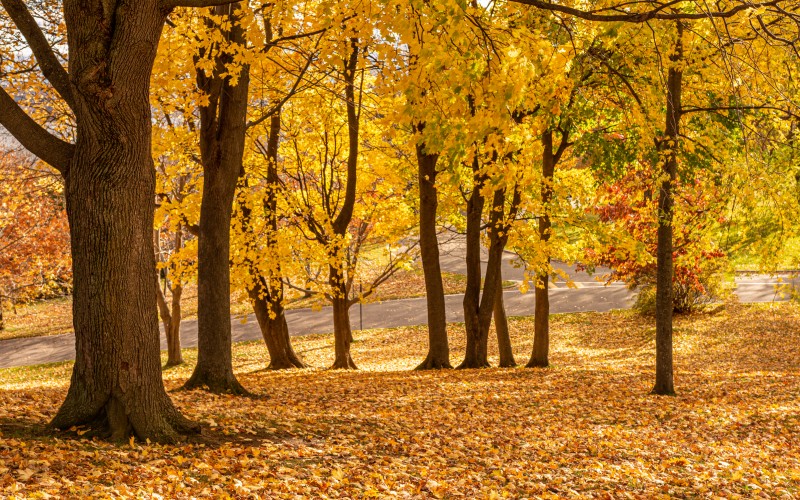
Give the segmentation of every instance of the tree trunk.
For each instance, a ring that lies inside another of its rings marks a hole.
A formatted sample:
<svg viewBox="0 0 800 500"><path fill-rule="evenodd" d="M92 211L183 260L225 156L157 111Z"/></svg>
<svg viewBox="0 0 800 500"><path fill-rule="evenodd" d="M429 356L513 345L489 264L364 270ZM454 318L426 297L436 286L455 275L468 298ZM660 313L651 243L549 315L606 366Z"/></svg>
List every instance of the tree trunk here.
<svg viewBox="0 0 800 500"><path fill-rule="evenodd" d="M259 278L257 286L250 290L249 294L259 326L270 356L270 363L267 368L273 370L293 368L305 368L306 366L294 351L291 343L282 300L273 296L264 283L264 278Z"/></svg>
<svg viewBox="0 0 800 500"><path fill-rule="evenodd" d="M5 329L5 325L4 321L3 308L2 299L0 299L0 331L6 330Z"/></svg>
<svg viewBox="0 0 800 500"><path fill-rule="evenodd" d="M184 385L185 389L204 388L219 393L248 394L233 374L232 363L230 289L230 231L233 201L241 169L245 140L249 85L249 65L241 66L238 84L233 87L224 75L232 55L222 52L217 60L214 72L210 77L198 70L198 87L209 96L209 105L200 109L201 127L200 142L204 175L198 241L198 360L192 376ZM232 14L239 3L216 7L216 15L230 17L231 27L228 36L233 43L245 45L245 33Z"/></svg>
<svg viewBox="0 0 800 500"><path fill-rule="evenodd" d="M251 282L248 292L259 326L270 356L269 369L305 368L306 366L295 353L292 347L283 305L284 295L280 264L276 264L274 274L263 276L254 261L247 259ZM267 162L267 180L268 184L267 195L263 207L267 215L269 229L266 234L267 246L272 249L278 244L276 236L278 230L277 201L280 184L277 168L279 140L281 125L280 109L270 117L270 130L266 148L264 152ZM242 231L248 235L248 246L254 253L259 250L255 244L256 236L251 222L252 210L247 204L240 204L242 216ZM246 173L243 168L240 174L245 190L248 185Z"/></svg>
<svg viewBox="0 0 800 500"><path fill-rule="evenodd" d="M73 305L76 357L67 397L50 425L63 429L87 424L116 440L126 440L131 433L140 439L174 441L181 433L198 432L200 427L184 418L173 405L162 385L158 318L153 303L156 293L154 246L152 239L155 190L155 171L151 155L151 125L148 95L150 75L165 15L155 0L143 0L134 4L110 2L80 2L68 0L63 3L69 39L71 81L76 102L77 144L64 176L74 273Z"/></svg>
<svg viewBox="0 0 800 500"><path fill-rule="evenodd" d="M333 301L334 337L335 339L335 358L332 369L358 369L352 359L350 349L353 339L350 324L348 299L336 298Z"/></svg>
<svg viewBox="0 0 800 500"><path fill-rule="evenodd" d="M517 364L513 354L513 349L511 343L507 317L504 306L502 280L502 269L498 274L498 284L496 288L494 307L494 322L498 341L499 363L499 367L515 367Z"/></svg>
<svg viewBox="0 0 800 500"><path fill-rule="evenodd" d="M481 191L484 180L476 177L472 193L467 203L466 248L466 269L467 273L466 284L463 302L466 336L466 351L464 359L457 369L489 367L487 352L482 347L489 342L483 339L479 314L480 305L481 279L480 254L481 250L480 237L483 208L485 201ZM477 165L472 167L477 173ZM476 158L473 163L478 163Z"/></svg>
<svg viewBox="0 0 800 500"><path fill-rule="evenodd" d="M424 144L420 143L416 148L419 171L420 211L420 250L425 282L428 321L429 351L424 361L416 368L417 370L451 368L446 323L446 310L443 284L439 256L439 249L436 226L438 200L437 189L435 184L437 173L436 166L439 155L426 153ZM417 130L422 131L424 125L420 124Z"/></svg>
<svg viewBox="0 0 800 500"><path fill-rule="evenodd" d="M358 369L351 357L350 348L353 340L349 314L349 309L350 305L348 297L348 291L345 283L345 279L340 269L330 266L330 282L333 294L332 300L334 327L335 351L335 359L331 369Z"/></svg>
<svg viewBox="0 0 800 500"><path fill-rule="evenodd" d="M535 298L534 337L532 355L526 367L549 367L549 273L545 270L536 274ZM551 221L549 215L549 204L552 198L553 191L554 171L556 160L554 155L552 130L546 130L542 137L543 152L542 165L542 186L541 193L543 214L538 220L538 230L540 241L547 244L551 235ZM549 255L546 261L546 266L549 267L550 262Z"/></svg>
<svg viewBox="0 0 800 500"><path fill-rule="evenodd" d="M179 365L183 363L181 348L180 331L182 317L181 306L181 300L183 287L179 285L175 285L172 289L172 309L170 317L170 321L168 327L165 331L168 349L168 358L166 364L167 367Z"/></svg>
<svg viewBox="0 0 800 500"><path fill-rule="evenodd" d="M658 200L657 268L656 289L656 380L652 393L662 395L674 395L673 372L673 329L672 325L673 307L673 233L672 225L674 205L673 190L677 175L677 153L679 146L679 125L681 114L682 71L680 67L683 57L682 35L683 31L682 23L677 21L677 39L668 73L667 90L667 106L665 132L665 137L659 144L661 164L663 168Z"/></svg>

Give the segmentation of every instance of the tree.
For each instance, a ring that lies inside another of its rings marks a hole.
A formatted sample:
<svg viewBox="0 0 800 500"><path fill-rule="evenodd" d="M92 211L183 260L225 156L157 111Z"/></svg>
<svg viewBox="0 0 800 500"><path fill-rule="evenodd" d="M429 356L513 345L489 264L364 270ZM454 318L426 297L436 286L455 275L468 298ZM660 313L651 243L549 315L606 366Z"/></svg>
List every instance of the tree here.
<svg viewBox="0 0 800 500"><path fill-rule="evenodd" d="M63 5L69 52L69 74L64 68L28 9L21 0L2 0L2 6L26 40L45 77L74 113L77 132L74 145L57 137L30 118L5 89L0 89L0 122L28 150L58 170L64 176L73 261L74 290L73 311L76 340L76 360L67 397L51 424L58 429L87 424L104 431L114 440L125 440L130 434L159 441L175 440L182 433L197 432L199 427L182 416L165 393L161 379L158 321L153 302L156 295L155 262L152 233L155 192L155 172L151 155L151 111L148 97L149 81L162 28L171 9L183 5L199 7L229 2L217 0L144 0L133 4L115 1L65 1Z"/></svg>

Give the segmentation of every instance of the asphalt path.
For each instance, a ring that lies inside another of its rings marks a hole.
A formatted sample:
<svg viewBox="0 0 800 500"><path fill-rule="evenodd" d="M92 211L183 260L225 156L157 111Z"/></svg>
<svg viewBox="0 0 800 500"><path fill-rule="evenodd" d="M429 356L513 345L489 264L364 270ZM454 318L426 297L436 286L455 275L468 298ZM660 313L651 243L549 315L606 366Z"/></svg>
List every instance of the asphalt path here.
<svg viewBox="0 0 800 500"><path fill-rule="evenodd" d="M572 282L569 286L561 279L557 279L549 290L551 314L593 311L599 312L630 307L636 295L621 283L605 284L584 272L577 272L565 264L557 263L569 276ZM74 334L70 334L0 341L0 368L66 361L75 358ZM425 297L355 305L351 309L351 325L355 330L420 325L427 324L427 310ZM762 275L750 275L736 279L736 292L741 302L767 302L785 300L784 296L776 291L776 285L784 284L799 285L786 278ZM319 310L306 309L288 310L286 314L290 331L293 336L333 332L332 308L326 307ZM534 309L534 291L522 295L516 286L504 290L504 302L509 316L532 316ZM441 262L443 270L456 273L465 273L463 246L457 238L442 244ZM245 318L232 318L232 337L235 342L261 339L261 334L254 316L250 315ZM523 270L519 267L514 254L506 253L503 258L503 279L519 283L523 278ZM447 322L463 322L462 294L446 296ZM181 339L183 347L195 347L197 343L197 320L185 320L182 324ZM166 349L166 340L162 332L161 339L162 349ZM485 271L485 254L481 259Z"/></svg>

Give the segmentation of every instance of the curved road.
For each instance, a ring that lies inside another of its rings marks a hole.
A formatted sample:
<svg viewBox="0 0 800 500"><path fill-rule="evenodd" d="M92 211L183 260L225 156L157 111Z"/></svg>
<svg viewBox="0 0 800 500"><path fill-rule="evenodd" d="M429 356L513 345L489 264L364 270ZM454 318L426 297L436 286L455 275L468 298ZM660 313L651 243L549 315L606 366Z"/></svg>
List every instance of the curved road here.
<svg viewBox="0 0 800 500"><path fill-rule="evenodd" d="M630 307L635 295L622 284L614 283L606 286L585 273L577 272L562 263L557 265L567 271L577 288L568 288L562 280L558 280L550 288L551 313L595 311L599 312ZM74 360L74 334L0 341L0 368ZM427 313L425 297L352 306L351 322L355 330L418 325L427 324ZM331 308L327 307L320 310L303 309L287 311L287 320L293 336L333 332ZM780 283L775 276L753 275L745 278L736 278L737 294L742 302L769 302L785 299L775 292L775 285L789 283L788 279ZM514 287L504 291L504 302L509 316L533 316L533 293L522 294ZM442 245L441 261L443 270L463 274L465 270L462 246L456 238ZM253 315L249 315L245 324L239 319L232 319L233 341L257 340L261 338L260 331ZM462 298L460 294L446 296L447 322L463 322ZM503 260L503 280L519 282L522 278L522 270L514 266L515 254L506 253ZM182 325L181 339L183 347L195 347L197 343L197 320L185 320ZM166 342L162 332L162 349L166 349Z"/></svg>

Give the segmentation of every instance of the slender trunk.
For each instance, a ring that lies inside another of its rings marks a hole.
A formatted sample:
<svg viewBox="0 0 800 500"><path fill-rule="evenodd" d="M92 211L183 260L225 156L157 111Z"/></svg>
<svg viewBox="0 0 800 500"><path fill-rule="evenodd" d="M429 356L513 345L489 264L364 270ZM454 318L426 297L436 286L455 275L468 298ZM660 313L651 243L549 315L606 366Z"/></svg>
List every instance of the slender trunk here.
<svg viewBox="0 0 800 500"><path fill-rule="evenodd" d="M3 312L3 308L2 299L0 299L0 331L1 331L5 330L5 326Z"/></svg>
<svg viewBox="0 0 800 500"><path fill-rule="evenodd" d="M180 336L180 330L182 317L181 306L181 300L183 289L181 285L175 284L172 289L172 309L169 324L165 331L167 343L168 358L166 363L166 367L179 365L183 363Z"/></svg>
<svg viewBox="0 0 800 500"><path fill-rule="evenodd" d="M481 323L479 315L480 306L481 278L480 256L481 250L480 237L483 208L485 201L481 191L485 179L478 174L477 158L473 162L473 168L476 178L471 195L467 203L466 246L466 285L463 302L466 336L466 351L464 359L457 369L489 367L487 352L482 348L487 343L482 337Z"/></svg>
<svg viewBox="0 0 800 500"><path fill-rule="evenodd" d="M353 340L349 314L349 302L348 293L343 272L338 268L334 266L330 266L330 277L329 279L333 295L332 299L334 328L335 350L335 358L332 369L358 369L351 357L350 348Z"/></svg>
<svg viewBox="0 0 800 500"><path fill-rule="evenodd" d="M436 166L439 155L426 153L424 144L419 143L416 148L419 172L420 210L420 250L425 282L428 320L429 348L426 358L417 368L418 370L452 368L449 357L449 346L446 325L446 311L443 284L440 263L436 224L438 201L437 189L435 184L437 173ZM420 132L425 125L421 124L417 127Z"/></svg>
<svg viewBox="0 0 800 500"><path fill-rule="evenodd" d="M517 364L513 354L513 350L510 338L507 316L504 306L502 280L502 269L498 274L498 279L499 283L496 287L494 306L494 322L498 341L499 363L499 367L515 367Z"/></svg>
<svg viewBox="0 0 800 500"><path fill-rule="evenodd" d="M526 367L549 367L549 274L546 269L537 273L536 278L535 298L534 337L532 355ZM542 187L541 191L542 207L542 215L538 220L538 230L540 241L547 245L551 235L551 222L549 214L549 205L552 200L555 162L552 130L546 130L542 137L543 154L542 163ZM546 266L549 267L550 260L549 255L546 260Z"/></svg>
<svg viewBox="0 0 800 500"><path fill-rule="evenodd" d="M199 427L181 415L166 394L161 377L158 319L153 303L157 290L154 248L152 239L155 191L155 170L151 155L151 119L148 95L150 74L166 14L155 0L144 0L134 3L110 2L80 2L68 0L63 3L69 39L69 62L76 104L77 143L64 178L74 271L73 309L76 355L68 395L50 425L63 429L87 424L116 440L126 440L130 435L155 441L174 441L182 433L199 432Z"/></svg>
<svg viewBox="0 0 800 500"><path fill-rule="evenodd" d="M218 57L214 75L208 76L199 70L197 75L198 87L209 95L209 104L200 109L201 128L200 143L204 174L199 226L198 249L198 360L192 376L184 385L185 389L204 388L219 393L248 394L233 374L232 362L230 292L230 230L234 195L241 170L245 139L249 84L249 65L241 66L238 84L233 87L224 75L231 58L231 54L223 53ZM216 15L229 17L232 26L228 35L233 43L245 45L245 32L234 18L234 11L239 7L239 3L216 7Z"/></svg>
<svg viewBox="0 0 800 500"><path fill-rule="evenodd" d="M677 175L677 153L679 146L679 124L681 116L682 65L683 53L682 38L683 30L682 23L677 21L677 39L668 73L667 90L667 106L665 130L665 136L659 145L662 169L658 201L657 269L656 288L656 380L652 393L662 395L674 395L673 372L673 329L672 325L673 307L673 230L672 226L674 205L673 190Z"/></svg>
<svg viewBox="0 0 800 500"><path fill-rule="evenodd" d="M275 265L269 276L263 276L255 262L247 259L251 282L248 292L261 332L270 356L269 369L303 368L307 366L299 359L292 347L283 305L284 295L280 264ZM268 230L266 235L267 247L273 249L278 244L276 236L278 230L277 201L280 184L277 170L279 139L281 124L280 110L270 117L270 129L266 150L262 150L267 160L267 192L263 207L267 215ZM240 206L242 217L242 231L248 235L248 247L254 254L259 250L255 244L256 236L251 222L252 210L245 203ZM245 188L247 188L247 178L243 168L240 174Z"/></svg>
<svg viewBox="0 0 800 500"><path fill-rule="evenodd" d="M352 219L356 200L357 171L359 144L360 102L356 100L355 78L358 66L359 50L358 39L350 39L351 55L346 59L343 75L345 83L345 95L348 129L348 144L347 177L344 202L338 215L332 222L333 231L338 238L329 257L344 266L342 251L339 241L343 240ZM342 267L331 265L329 269L329 281L332 291L332 298L335 344L335 359L332 369L358 369L351 358L350 347L353 339L350 325L348 288Z"/></svg>

